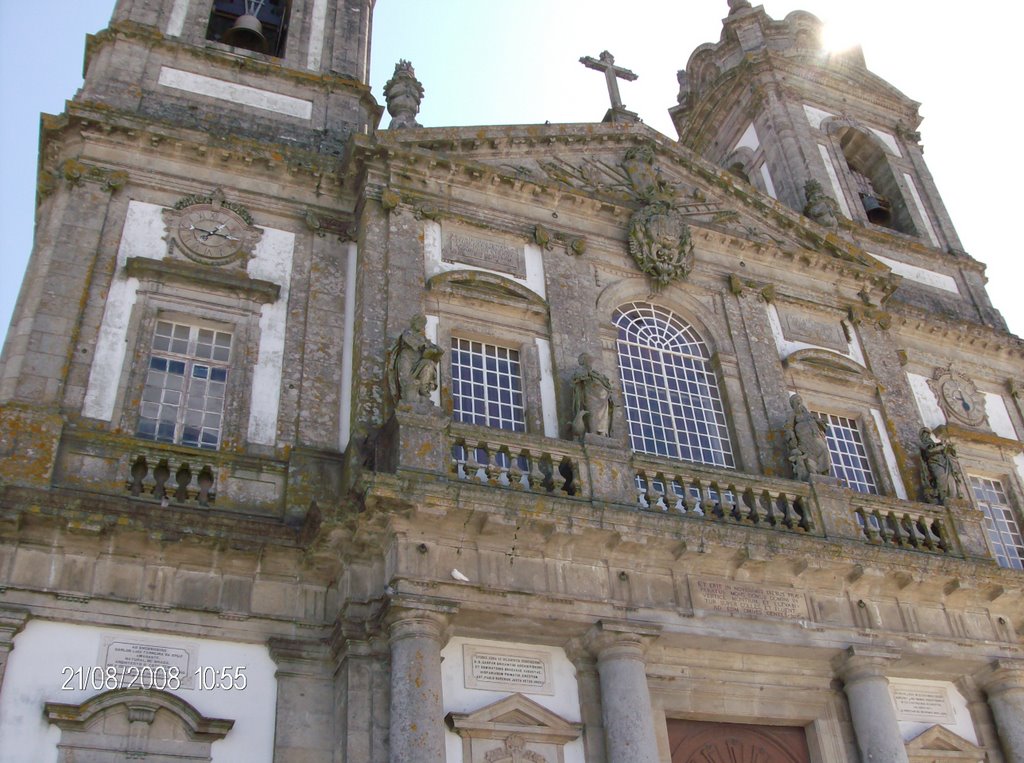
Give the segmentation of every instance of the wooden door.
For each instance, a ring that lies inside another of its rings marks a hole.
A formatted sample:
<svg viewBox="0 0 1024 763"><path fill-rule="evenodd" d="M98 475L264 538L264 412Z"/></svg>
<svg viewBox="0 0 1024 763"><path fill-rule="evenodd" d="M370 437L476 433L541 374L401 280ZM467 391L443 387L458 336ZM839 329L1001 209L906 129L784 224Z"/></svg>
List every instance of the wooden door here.
<svg viewBox="0 0 1024 763"><path fill-rule="evenodd" d="M803 727L762 726L669 719L668 728L672 763L810 763L805 734Z"/></svg>

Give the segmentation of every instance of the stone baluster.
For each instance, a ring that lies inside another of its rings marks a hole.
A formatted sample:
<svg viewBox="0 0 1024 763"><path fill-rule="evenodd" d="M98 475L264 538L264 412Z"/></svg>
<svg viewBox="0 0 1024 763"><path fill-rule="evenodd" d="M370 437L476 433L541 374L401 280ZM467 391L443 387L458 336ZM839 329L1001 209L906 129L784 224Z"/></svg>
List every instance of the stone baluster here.
<svg viewBox="0 0 1024 763"><path fill-rule="evenodd" d="M999 659L992 664L981 682L987 694L988 704L994 718L999 738L1007 761L1024 761L1024 660Z"/></svg>
<svg viewBox="0 0 1024 763"><path fill-rule="evenodd" d="M639 627L633 624L602 621L588 635L588 647L597 659L606 750L608 763L656 763L660 760L653 721L644 657L647 646L658 633L657 629Z"/></svg>
<svg viewBox="0 0 1024 763"><path fill-rule="evenodd" d="M392 603L387 616L391 654L390 730L390 760L394 763L436 763L445 759L444 718L442 697L441 652L449 616L456 610L451 604L399 601Z"/></svg>
<svg viewBox="0 0 1024 763"><path fill-rule="evenodd" d="M886 668L899 657L897 652L850 647L836 662L836 672L843 681L862 763L908 763L908 757L888 687L888 679L885 674Z"/></svg>

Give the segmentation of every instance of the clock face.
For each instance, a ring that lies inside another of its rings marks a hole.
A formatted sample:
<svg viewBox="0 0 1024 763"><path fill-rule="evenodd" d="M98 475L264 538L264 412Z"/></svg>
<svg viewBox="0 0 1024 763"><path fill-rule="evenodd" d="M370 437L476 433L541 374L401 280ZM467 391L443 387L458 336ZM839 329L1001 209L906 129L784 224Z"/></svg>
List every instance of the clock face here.
<svg viewBox="0 0 1024 763"><path fill-rule="evenodd" d="M205 205L197 205L187 210L180 219L178 231L178 239L190 258L205 264L224 264L233 260L242 248L246 234L246 224L231 212L222 208Z"/></svg>
<svg viewBox="0 0 1024 763"><path fill-rule="evenodd" d="M940 388L944 406L949 414L960 420L973 425L981 423L985 419L985 414L978 400L976 392L971 384L955 376L950 376L941 382Z"/></svg>

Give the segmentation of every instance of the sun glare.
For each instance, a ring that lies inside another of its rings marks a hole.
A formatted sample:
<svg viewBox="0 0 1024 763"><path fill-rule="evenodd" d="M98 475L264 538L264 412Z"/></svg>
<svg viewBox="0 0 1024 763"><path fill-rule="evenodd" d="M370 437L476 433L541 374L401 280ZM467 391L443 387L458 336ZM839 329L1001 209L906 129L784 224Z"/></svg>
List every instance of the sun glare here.
<svg viewBox="0 0 1024 763"><path fill-rule="evenodd" d="M833 22L822 25L822 43L825 50L834 53L840 53L861 44L861 37L858 29L850 25Z"/></svg>

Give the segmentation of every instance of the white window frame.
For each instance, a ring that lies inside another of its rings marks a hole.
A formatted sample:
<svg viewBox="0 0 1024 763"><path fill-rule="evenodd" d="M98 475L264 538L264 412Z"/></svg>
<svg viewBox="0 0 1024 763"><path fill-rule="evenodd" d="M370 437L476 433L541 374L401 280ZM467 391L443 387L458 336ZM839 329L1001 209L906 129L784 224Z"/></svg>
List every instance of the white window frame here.
<svg viewBox="0 0 1024 763"><path fill-rule="evenodd" d="M873 467L863 426L858 420L839 414L817 411L816 415L820 416L827 425L826 438L832 462L831 473L840 483L854 491L870 495L881 495L879 483Z"/></svg>
<svg viewBox="0 0 1024 763"><path fill-rule="evenodd" d="M230 366L235 338L232 332L221 326L215 327L178 318L157 317L151 338L135 430L136 437L156 442L215 450L219 448L224 436L225 403L231 371ZM180 379L179 390L169 380ZM220 395L209 395L211 385Z"/></svg>
<svg viewBox="0 0 1024 763"><path fill-rule="evenodd" d="M523 432L527 430L525 383L523 364L524 360L521 350L517 347L485 340L453 335L450 342L451 350L449 365L454 420L464 423L491 427L508 431Z"/></svg>
<svg viewBox="0 0 1024 763"><path fill-rule="evenodd" d="M977 474L968 474L968 480L974 502L983 513L987 542L998 564L1002 567L1024 571L1024 534L1018 514L1010 499L1010 493L1004 480Z"/></svg>
<svg viewBox="0 0 1024 763"><path fill-rule="evenodd" d="M614 310L612 321L617 331L616 346L619 376L631 446L635 452L732 469L736 468L736 460L718 376L713 368L711 354L694 327L673 311L660 305L631 301ZM641 341L644 333L650 341Z"/></svg>

